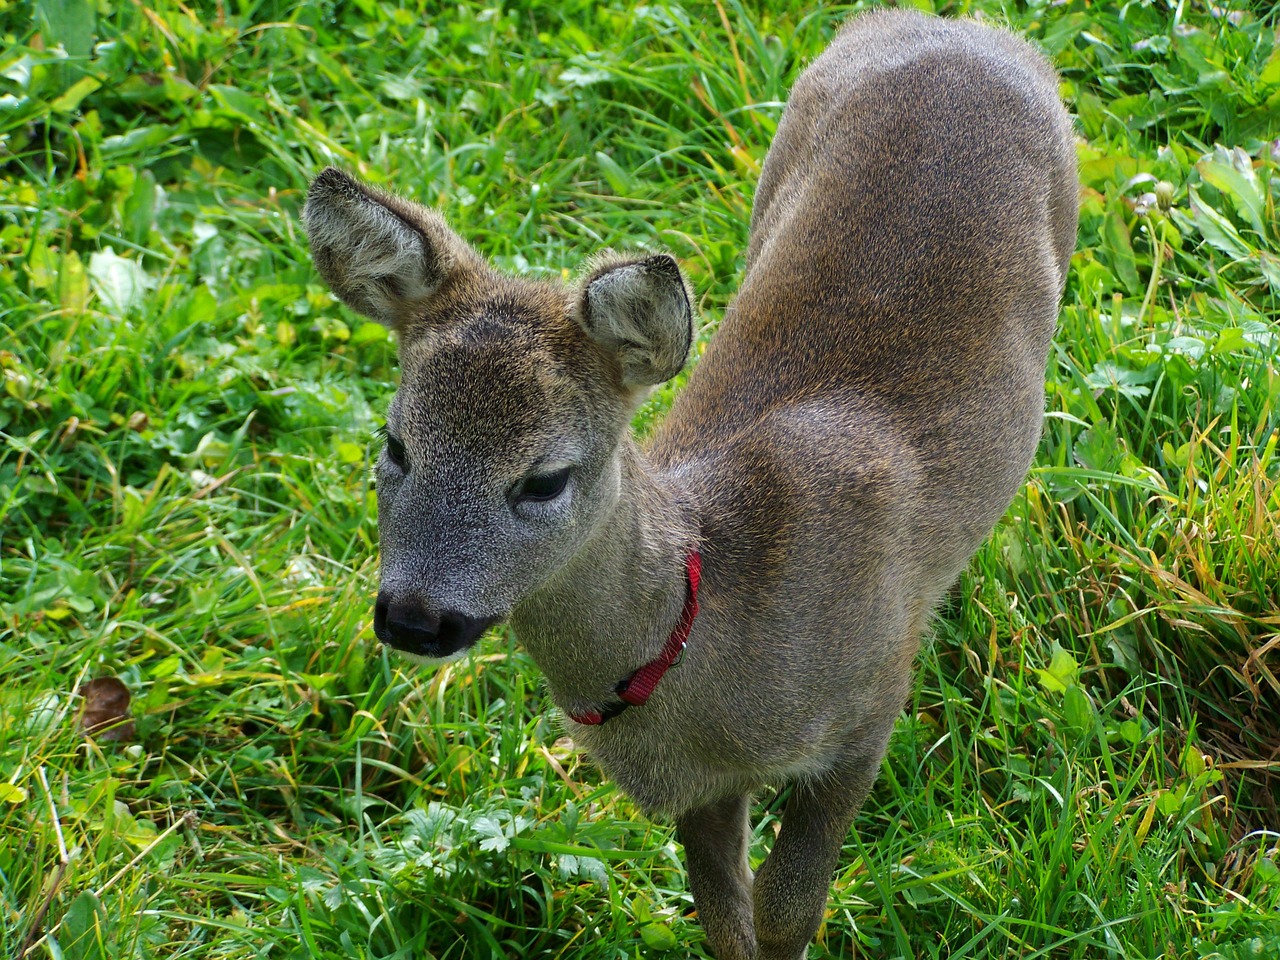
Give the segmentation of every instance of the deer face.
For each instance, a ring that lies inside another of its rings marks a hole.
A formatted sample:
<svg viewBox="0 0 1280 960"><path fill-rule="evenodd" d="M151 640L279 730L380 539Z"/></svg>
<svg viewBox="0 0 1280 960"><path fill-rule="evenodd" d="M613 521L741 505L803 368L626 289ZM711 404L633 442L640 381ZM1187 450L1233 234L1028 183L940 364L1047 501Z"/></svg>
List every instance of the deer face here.
<svg viewBox="0 0 1280 960"><path fill-rule="evenodd" d="M608 258L595 263L577 287L519 280L498 274L430 211L371 190L330 169L313 183L304 214L316 264L337 295L350 306L394 328L400 336L401 383L388 411L385 445L376 465L382 581L375 610L375 631L381 640L416 658L452 659L470 647L487 627L505 618L516 603L554 575L608 519L622 492L618 446L636 403L646 388L679 372L692 341L692 316L687 289L675 261L664 255L638 259Z"/></svg>

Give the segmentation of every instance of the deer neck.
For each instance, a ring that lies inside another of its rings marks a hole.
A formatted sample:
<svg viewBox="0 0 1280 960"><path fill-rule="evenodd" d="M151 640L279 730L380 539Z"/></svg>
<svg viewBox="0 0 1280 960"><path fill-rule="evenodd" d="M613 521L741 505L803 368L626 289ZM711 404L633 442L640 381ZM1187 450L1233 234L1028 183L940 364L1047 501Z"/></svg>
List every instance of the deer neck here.
<svg viewBox="0 0 1280 960"><path fill-rule="evenodd" d="M510 620L518 637L546 677L557 705L568 710L609 702L618 682L658 655L680 616L686 593L685 557L698 543L691 500L670 475L654 472L631 437L626 437L619 452L619 494L615 504L574 557L558 573L517 605Z"/></svg>

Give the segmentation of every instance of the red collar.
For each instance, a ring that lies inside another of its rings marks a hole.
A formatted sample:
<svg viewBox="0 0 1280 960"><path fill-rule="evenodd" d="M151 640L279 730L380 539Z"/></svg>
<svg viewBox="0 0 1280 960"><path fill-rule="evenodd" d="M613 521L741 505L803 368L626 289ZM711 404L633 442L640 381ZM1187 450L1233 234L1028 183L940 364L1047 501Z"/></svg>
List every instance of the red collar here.
<svg viewBox="0 0 1280 960"><path fill-rule="evenodd" d="M700 580L701 564L700 553L695 550L688 554L686 561L687 592L680 618L658 657L646 664L618 683L615 689L620 702L601 709L590 709L577 713L565 711L574 722L585 725L599 725L631 706L644 706L666 671L680 661L699 608L697 594Z"/></svg>

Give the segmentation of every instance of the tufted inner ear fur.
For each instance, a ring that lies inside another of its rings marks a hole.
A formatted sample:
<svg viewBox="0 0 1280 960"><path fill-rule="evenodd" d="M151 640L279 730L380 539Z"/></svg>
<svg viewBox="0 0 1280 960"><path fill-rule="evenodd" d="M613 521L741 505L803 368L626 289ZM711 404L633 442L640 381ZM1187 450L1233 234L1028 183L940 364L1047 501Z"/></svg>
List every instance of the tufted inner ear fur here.
<svg viewBox="0 0 1280 960"><path fill-rule="evenodd" d="M397 330L421 319L433 296L455 271L483 269L484 262L435 212L370 187L331 167L323 171L311 184L303 214L315 266L337 296L352 309Z"/></svg>
<svg viewBox="0 0 1280 960"><path fill-rule="evenodd" d="M651 386L669 380L684 367L692 343L694 330L690 291L676 260L666 253L643 258L625 258L609 255L593 264L582 286L579 310L580 321L588 334L605 348L615 353L622 367L624 385L631 387Z"/></svg>

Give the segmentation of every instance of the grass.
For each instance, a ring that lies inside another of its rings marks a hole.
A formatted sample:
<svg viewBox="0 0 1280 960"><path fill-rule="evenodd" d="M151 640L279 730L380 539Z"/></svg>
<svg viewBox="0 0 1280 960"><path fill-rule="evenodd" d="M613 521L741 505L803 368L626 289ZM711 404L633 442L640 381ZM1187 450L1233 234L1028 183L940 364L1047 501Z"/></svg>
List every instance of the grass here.
<svg viewBox="0 0 1280 960"><path fill-rule="evenodd" d="M791 80L855 5L585 2L399 7L389 3L38 0L0 7L0 956L41 958L378 958L703 956L703 945L670 826L647 822L564 741L533 665L501 630L470 661L422 674L388 659L370 635L377 538L368 459L396 374L394 343L335 304L310 268L297 214L308 177L333 162L442 208L476 245L513 272L571 271L600 245L673 250L691 273L710 335L740 277L753 185ZM938 10L1004 20L1055 56L1079 127L1083 204L1079 244L1048 375L1046 435L1027 487L942 611L878 784L850 836L813 957L1221 958L1280 956L1280 370L1280 46L1271 4L974 2L938 3ZM122 679L137 730L89 737L79 719L89 679ZM766 852L780 801L762 796L753 856ZM660 418L677 386L658 391L636 418L641 431Z"/></svg>

